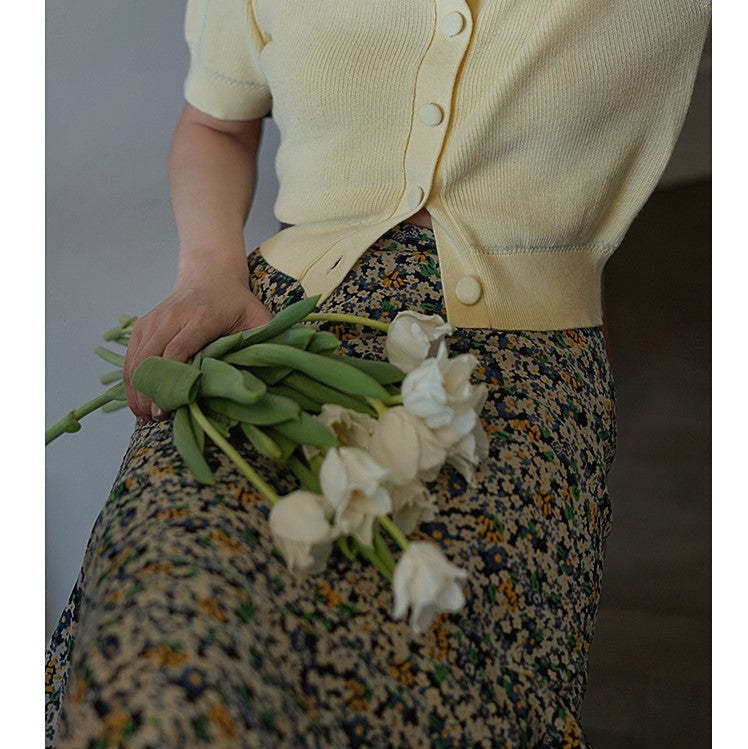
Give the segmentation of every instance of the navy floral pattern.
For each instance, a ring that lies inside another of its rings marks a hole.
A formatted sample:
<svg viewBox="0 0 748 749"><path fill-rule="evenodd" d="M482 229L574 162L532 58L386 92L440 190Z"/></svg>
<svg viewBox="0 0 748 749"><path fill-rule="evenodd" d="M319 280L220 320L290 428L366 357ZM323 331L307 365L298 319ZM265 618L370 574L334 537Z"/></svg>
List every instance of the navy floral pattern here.
<svg viewBox="0 0 748 749"><path fill-rule="evenodd" d="M439 615L427 631L413 637L406 619L392 620L392 589L369 564L349 561L336 549L325 572L297 583L269 534L268 506L223 455L210 447L207 456L219 480L214 487L199 486L175 451L168 421L136 428L110 495L93 529L78 580L49 645L47 656L47 745L61 747L456 747L589 747L580 715L612 516L606 480L615 452L615 392L601 327L539 332L460 328L447 338L451 353L472 352L481 360L474 379L487 383L489 395L480 418L490 438L490 454L479 467L474 490L448 465L429 486L440 508L436 520L422 524L410 538L436 541L452 562L467 570L465 609ZM434 234L405 221L381 236L321 308L389 320L402 308L445 315ZM304 296L299 283L268 265L257 251L248 257L252 289L273 313ZM383 358L383 334L351 324L318 323L339 336L346 354ZM243 446L253 465L280 495L299 487L293 474Z"/></svg>

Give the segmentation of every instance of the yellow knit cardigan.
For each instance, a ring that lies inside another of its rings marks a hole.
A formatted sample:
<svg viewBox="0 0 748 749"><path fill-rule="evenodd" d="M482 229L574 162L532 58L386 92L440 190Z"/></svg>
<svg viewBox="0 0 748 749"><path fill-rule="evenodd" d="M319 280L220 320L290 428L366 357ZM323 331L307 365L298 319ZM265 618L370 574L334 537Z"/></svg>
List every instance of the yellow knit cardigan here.
<svg viewBox="0 0 748 749"><path fill-rule="evenodd" d="M263 240L259 251L270 264L300 281L308 295L329 296L365 250L386 231L424 206L432 216L448 319L455 327L544 330L601 325L601 270L656 185L670 157L686 113L711 15L709 0L236 0L188 0L184 30L192 57L184 95L194 107L221 119L255 119L271 111L282 138L275 160L279 186L274 215L292 226Z"/></svg>

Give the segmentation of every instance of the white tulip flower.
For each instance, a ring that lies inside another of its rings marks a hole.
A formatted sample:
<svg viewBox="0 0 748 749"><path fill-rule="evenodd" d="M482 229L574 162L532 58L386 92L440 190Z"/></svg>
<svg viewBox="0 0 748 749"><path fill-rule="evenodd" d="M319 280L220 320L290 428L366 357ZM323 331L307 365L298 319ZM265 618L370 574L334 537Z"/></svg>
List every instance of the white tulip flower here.
<svg viewBox="0 0 748 749"><path fill-rule="evenodd" d="M364 545L373 548L373 526L377 515L388 514L392 511L391 497L383 484L390 475L390 470L382 466L360 448L343 446L328 449L319 471L320 484L323 492L333 508L335 523L341 532L354 535Z"/></svg>
<svg viewBox="0 0 748 749"><path fill-rule="evenodd" d="M394 602L392 615L395 620L402 618L410 605L412 608L410 622L413 633L418 635L427 628L437 614L444 611L455 612L464 606L465 598L462 588L457 580L467 578L467 571L459 568L448 561L440 549L430 542L412 541L399 560L395 568L393 579Z"/></svg>
<svg viewBox="0 0 748 749"><path fill-rule="evenodd" d="M406 484L417 477L426 482L435 479L446 460L447 450L424 420L410 412L403 406L396 406L388 409L380 417L369 440L368 451L372 458L390 470L389 483L400 485Z"/></svg>
<svg viewBox="0 0 748 749"><path fill-rule="evenodd" d="M455 406L453 418L451 422L445 426L432 430L439 442L447 447L448 454L454 453L456 445L469 435L475 433L476 429L482 429L479 419L479 415L487 398L488 389L484 382L473 386L470 398Z"/></svg>
<svg viewBox="0 0 748 749"><path fill-rule="evenodd" d="M400 485L386 484L392 500L392 520L400 530L406 536L418 527L421 523L430 521L436 518L437 507L432 496L425 485L419 479L415 478L407 483Z"/></svg>
<svg viewBox="0 0 748 749"><path fill-rule="evenodd" d="M327 518L324 498L310 491L297 490L281 498L271 508L269 522L274 540L281 550L290 570L310 574L320 573L325 567L332 550L332 544L339 534L337 530L331 526Z"/></svg>
<svg viewBox="0 0 748 749"><path fill-rule="evenodd" d="M447 456L447 462L454 466L459 473L465 478L469 486L474 487L478 484L475 479L475 466L489 454L489 440L479 419L477 420L472 432L466 435L449 449Z"/></svg>
<svg viewBox="0 0 748 749"><path fill-rule="evenodd" d="M324 403L316 418L330 428L335 434L341 445L359 447L366 450L368 446L369 438L377 423L377 419L365 413L355 411L333 403ZM302 451L307 459L321 453L320 449L314 446L303 444Z"/></svg>
<svg viewBox="0 0 748 749"><path fill-rule="evenodd" d="M419 365L427 358L435 355L438 346L445 336L452 332L452 326L438 315L427 315L412 311L404 311L397 314L389 326L385 343L385 350L388 360L404 372L409 372Z"/></svg>
<svg viewBox="0 0 748 749"><path fill-rule="evenodd" d="M446 345L442 342L436 356L425 361L418 367L407 374L402 383L403 404L407 410L421 417L435 432L440 441L447 446L453 444L472 431L477 419L476 405L480 402L480 408L485 400L481 392L485 385L475 386L470 383L470 377L479 360L471 354L461 354L452 358L447 357Z"/></svg>

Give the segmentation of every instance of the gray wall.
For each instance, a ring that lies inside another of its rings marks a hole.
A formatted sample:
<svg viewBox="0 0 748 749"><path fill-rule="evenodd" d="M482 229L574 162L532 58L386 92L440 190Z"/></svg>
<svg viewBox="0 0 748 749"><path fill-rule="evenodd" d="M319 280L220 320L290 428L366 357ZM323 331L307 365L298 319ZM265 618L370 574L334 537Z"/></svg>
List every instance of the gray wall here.
<svg viewBox="0 0 748 749"><path fill-rule="evenodd" d="M182 85L189 57L182 36L184 0L70 0L47 4L46 194L46 425L103 391L98 376L113 368L93 354L103 332L115 324L120 313L144 314L171 290L177 254L176 236L169 200L166 165L170 137L183 104ZM80 433L62 436L46 448L46 632L50 633L75 581L89 532L110 490L134 421L128 409L111 414L94 413L85 419ZM279 135L271 119L265 121L258 190L246 233L248 249L279 229L272 208L277 190L273 161Z"/></svg>
<svg viewBox="0 0 748 749"><path fill-rule="evenodd" d="M120 0L69 0L65 3L47 3L46 280L46 423L51 424L67 411L85 402L103 390L97 379L111 367L93 354L103 332L114 325L120 313L143 314L171 290L177 254L176 237L169 203L166 161L170 136L182 106L182 84L189 59L182 38L184 0ZM128 441L133 422L129 409L112 414L96 413L86 418L78 435L64 435L46 449L46 630L49 635L74 583L92 525L107 496ZM705 67L698 83L692 111L671 164L663 179L664 187L709 176L709 67ZM277 187L273 161L279 135L272 120L266 120L260 158L259 185L246 233L249 250L279 228L272 211Z"/></svg>

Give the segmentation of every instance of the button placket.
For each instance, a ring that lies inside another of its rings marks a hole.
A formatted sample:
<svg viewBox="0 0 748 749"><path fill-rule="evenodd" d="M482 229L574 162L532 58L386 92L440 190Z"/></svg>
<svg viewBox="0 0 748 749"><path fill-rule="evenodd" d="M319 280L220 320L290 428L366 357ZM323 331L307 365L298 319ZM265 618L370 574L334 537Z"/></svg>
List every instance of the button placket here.
<svg viewBox="0 0 748 749"><path fill-rule="evenodd" d="M405 190L401 204L402 212L419 209L424 203L431 189L439 156L442 150L450 116L450 107L459 69L468 45L472 28L472 16L469 8L464 0L445 0L438 4L435 33L420 66L416 83L414 119L411 124L411 134L405 156Z"/></svg>

